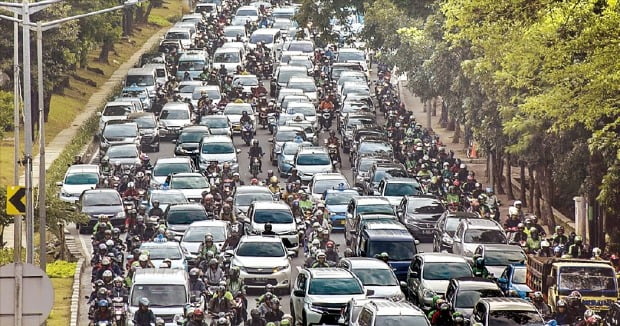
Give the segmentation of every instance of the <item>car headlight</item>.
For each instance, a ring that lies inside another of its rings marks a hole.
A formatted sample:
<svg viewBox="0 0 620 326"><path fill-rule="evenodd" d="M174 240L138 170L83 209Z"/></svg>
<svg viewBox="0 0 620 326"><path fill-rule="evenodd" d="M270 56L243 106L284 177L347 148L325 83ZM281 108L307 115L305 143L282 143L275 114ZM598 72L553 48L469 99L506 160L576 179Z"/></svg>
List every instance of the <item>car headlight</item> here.
<svg viewBox="0 0 620 326"><path fill-rule="evenodd" d="M445 233L442 237L442 242L447 245L449 245L449 246L453 244L453 239L450 235L446 234Z"/></svg>
<svg viewBox="0 0 620 326"><path fill-rule="evenodd" d="M405 296L401 293L390 297L389 299L392 301L396 302L401 301L405 299Z"/></svg>
<svg viewBox="0 0 620 326"><path fill-rule="evenodd" d="M115 217L118 218L125 218L125 212L123 211L119 212L118 212Z"/></svg>
<svg viewBox="0 0 620 326"><path fill-rule="evenodd" d="M322 314L324 312L322 308L321 307L310 304L309 306L309 310L310 310L316 313Z"/></svg>
<svg viewBox="0 0 620 326"><path fill-rule="evenodd" d="M290 266L286 265L284 266L277 266L273 268L273 273L276 273L284 270L288 268Z"/></svg>

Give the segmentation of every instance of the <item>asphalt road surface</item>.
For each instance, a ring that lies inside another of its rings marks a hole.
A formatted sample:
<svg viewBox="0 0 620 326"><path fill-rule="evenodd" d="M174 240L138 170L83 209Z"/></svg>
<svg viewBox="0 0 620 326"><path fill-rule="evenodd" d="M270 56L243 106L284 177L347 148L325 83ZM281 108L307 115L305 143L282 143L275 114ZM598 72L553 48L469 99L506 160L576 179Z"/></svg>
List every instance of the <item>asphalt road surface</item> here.
<svg viewBox="0 0 620 326"><path fill-rule="evenodd" d="M256 138L266 154L263 158L263 172L259 176L259 180L264 180L267 174L267 170L272 169L277 176L277 167L270 165L269 158L270 145L269 138L272 137L267 129L258 128ZM248 183L252 177L249 172L248 146L242 141L240 135L234 136L234 143L236 148L241 149L241 153L238 154L239 164L239 172L242 180ZM170 141L162 141L159 152L148 153L153 165L160 158L165 158L174 157L174 151L175 145ZM88 265L92 251L90 235L79 234L73 225L69 228L71 233L78 236L87 258L86 263ZM82 276L81 293L82 299L92 291L90 280L91 268L87 267ZM342 153L342 165L341 172L348 179L350 184L354 184L351 168L347 154ZM298 273L298 268L302 268L305 258L301 253L299 257L292 258L292 266L297 267L292 269L292 273L290 282L293 283ZM79 325L88 325L88 306L84 298L80 306ZM340 253L346 248L343 233L333 233L331 238L340 246ZM285 313L289 313L289 294L281 295L281 305L282 309ZM256 306L255 299L263 293L250 292L248 299L249 304L248 311ZM418 251L432 252L432 243L421 243L418 247ZM323 140L329 136L329 132L323 130L320 134L319 144L323 144ZM383 124L383 116L378 114L379 125ZM336 126L335 121L331 124L334 131ZM94 162L99 161L95 156ZM126 237L122 234L121 239ZM268 82L265 83L268 88Z"/></svg>

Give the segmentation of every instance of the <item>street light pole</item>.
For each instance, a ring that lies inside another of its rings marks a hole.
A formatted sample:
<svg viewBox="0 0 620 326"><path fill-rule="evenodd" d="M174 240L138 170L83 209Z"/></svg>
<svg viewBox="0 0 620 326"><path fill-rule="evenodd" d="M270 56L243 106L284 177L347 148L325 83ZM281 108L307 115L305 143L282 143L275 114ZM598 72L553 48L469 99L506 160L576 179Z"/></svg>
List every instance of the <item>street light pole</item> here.
<svg viewBox="0 0 620 326"><path fill-rule="evenodd" d="M32 118L31 95L31 73L30 50L30 9L28 0L23 0L22 5L22 20L23 24L22 29L23 46L22 47L23 69L23 92L24 114L24 126L25 130L24 134L25 142L25 176L26 198L26 240L27 244L33 244L34 227L32 181L32 159L33 141ZM27 245L26 248L26 263L33 264L33 245Z"/></svg>
<svg viewBox="0 0 620 326"><path fill-rule="evenodd" d="M37 21L37 31L36 35L37 41L37 61L38 83L38 98L39 120L39 155L38 202L39 222L40 244L39 248L40 268L45 271L46 269L46 211L46 183L45 177L46 173L45 168L45 134L44 103L43 77L42 42L42 25L41 21Z"/></svg>

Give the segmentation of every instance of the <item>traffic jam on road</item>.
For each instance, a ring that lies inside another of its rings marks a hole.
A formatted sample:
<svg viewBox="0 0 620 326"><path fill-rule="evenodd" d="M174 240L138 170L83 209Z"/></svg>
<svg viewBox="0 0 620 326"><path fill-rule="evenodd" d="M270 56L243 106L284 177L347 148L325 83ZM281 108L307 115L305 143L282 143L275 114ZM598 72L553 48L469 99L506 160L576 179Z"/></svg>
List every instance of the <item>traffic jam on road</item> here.
<svg viewBox="0 0 620 326"><path fill-rule="evenodd" d="M201 2L169 30L155 52L144 55L136 68L130 69L121 92L100 113L97 151L88 165L78 157L59 184L60 198L73 204L91 219L77 226L92 266L92 294L84 300L92 325L450 325L543 325L553 318L559 326L602 317L619 295L614 270L608 261L583 259L572 249L581 245L580 239L568 239L559 228L554 235L546 235L534 216L525 216L518 201L510 207L508 219L500 216L497 196L477 180L478 176L417 121L401 100L389 66L370 57L368 50L341 27L338 42L319 47L311 31L294 21L298 7L259 1L245 5L235 0Z"/></svg>

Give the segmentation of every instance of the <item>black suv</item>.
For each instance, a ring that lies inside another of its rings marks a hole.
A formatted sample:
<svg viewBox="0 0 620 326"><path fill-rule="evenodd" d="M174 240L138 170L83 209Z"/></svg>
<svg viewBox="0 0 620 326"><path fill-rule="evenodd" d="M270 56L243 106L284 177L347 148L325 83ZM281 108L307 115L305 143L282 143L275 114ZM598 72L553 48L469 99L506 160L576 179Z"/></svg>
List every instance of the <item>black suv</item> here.
<svg viewBox="0 0 620 326"><path fill-rule="evenodd" d="M91 232L98 221L99 215L104 215L108 217L110 222L114 227L119 227L124 233L125 225L125 215L123 203L120 194L114 189L91 189L83 192L80 196L78 203L79 211L84 214L89 216L89 220L87 223L78 225L80 235L89 232Z"/></svg>
<svg viewBox="0 0 620 326"><path fill-rule="evenodd" d="M195 156L199 154L199 144L203 137L210 135L209 127L205 126L188 126L183 129L176 140L172 140L175 144L176 142L175 153L176 156Z"/></svg>
<svg viewBox="0 0 620 326"><path fill-rule="evenodd" d="M372 167L368 173L368 177L367 181L363 185L363 190L364 194L369 195L373 194L376 191L379 184L384 178L389 177L407 177L408 174L403 164L397 163L375 163Z"/></svg>
<svg viewBox="0 0 620 326"><path fill-rule="evenodd" d="M136 112L138 113L133 113L128 116L128 120L132 121L136 123L138 127L139 133L141 137L140 142L141 150L145 152L149 150L156 152L158 152L160 148L160 141L158 129L158 124L154 113L146 112Z"/></svg>
<svg viewBox="0 0 620 326"><path fill-rule="evenodd" d="M454 235L459 224L462 219L475 219L480 218L477 214L468 212L451 212L448 210L443 213L439 219L433 231L433 252L440 252L444 250L448 252L452 252L452 247L454 239Z"/></svg>
<svg viewBox="0 0 620 326"><path fill-rule="evenodd" d="M434 230L437 222L446 209L442 202L434 196L421 195L419 196L403 196L402 200L397 208L397 214L401 223L406 226L410 233L417 239L432 239Z"/></svg>

